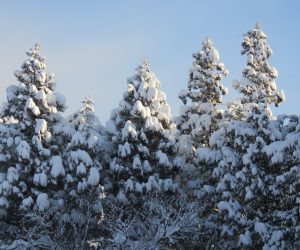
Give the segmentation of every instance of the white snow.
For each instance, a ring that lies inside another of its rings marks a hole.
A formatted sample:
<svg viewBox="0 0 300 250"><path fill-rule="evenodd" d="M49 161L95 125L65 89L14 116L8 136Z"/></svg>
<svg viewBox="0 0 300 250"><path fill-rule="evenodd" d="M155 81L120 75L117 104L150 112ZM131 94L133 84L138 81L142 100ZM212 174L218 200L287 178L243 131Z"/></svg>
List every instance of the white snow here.
<svg viewBox="0 0 300 250"><path fill-rule="evenodd" d="M159 106L158 116L157 116L159 120L162 120L167 122L168 123L169 123L171 118L172 118L171 113L171 109L169 105L168 104L164 104Z"/></svg>
<svg viewBox="0 0 300 250"><path fill-rule="evenodd" d="M149 192L153 189L159 190L160 188L158 183L155 177L154 176L150 176L148 179L148 181L145 185L147 193L148 192Z"/></svg>
<svg viewBox="0 0 300 250"><path fill-rule="evenodd" d="M156 87L149 87L147 91L147 98L146 96L147 100L154 102L157 101L158 95L158 91Z"/></svg>
<svg viewBox="0 0 300 250"><path fill-rule="evenodd" d="M237 210L239 209L239 205L235 202L231 201L222 201L218 203L218 210L223 211L227 211L229 216L229 217L233 218L231 217L236 217L237 215Z"/></svg>
<svg viewBox="0 0 300 250"><path fill-rule="evenodd" d="M77 186L77 190L78 192L82 192L86 189L88 184L87 183L85 179L82 180L84 181L78 182Z"/></svg>
<svg viewBox="0 0 300 250"><path fill-rule="evenodd" d="M12 137L8 137L10 138L7 138L7 146L10 147L13 145L14 141Z"/></svg>
<svg viewBox="0 0 300 250"><path fill-rule="evenodd" d="M36 77L36 80L42 84L46 82L47 76L46 72L42 71L38 73Z"/></svg>
<svg viewBox="0 0 300 250"><path fill-rule="evenodd" d="M255 222L255 231L257 232L262 236L266 235L267 233L267 228L265 223L261 222Z"/></svg>
<svg viewBox="0 0 300 250"><path fill-rule="evenodd" d="M205 148L203 147L196 150L196 156L198 157L199 161L204 161L208 163L212 163L217 162L220 160L221 160L222 155L220 151L216 151L209 149L211 148Z"/></svg>
<svg viewBox="0 0 300 250"><path fill-rule="evenodd" d="M56 105L65 106L66 100L65 96L60 94L61 93L55 92L54 95L55 99L55 103Z"/></svg>
<svg viewBox="0 0 300 250"><path fill-rule="evenodd" d="M166 166L170 167L171 166L171 162L169 160L167 155L160 150L159 149L156 153L156 155L158 159L160 165Z"/></svg>
<svg viewBox="0 0 300 250"><path fill-rule="evenodd" d="M44 171L41 173L37 173L34 175L34 179L33 179L35 184L40 185L44 187L48 186L47 185L47 176Z"/></svg>
<svg viewBox="0 0 300 250"><path fill-rule="evenodd" d="M166 191L173 190L173 183L172 179L168 178L166 179L164 179L162 185L163 190Z"/></svg>
<svg viewBox="0 0 300 250"><path fill-rule="evenodd" d="M157 117L155 117L151 116L146 119L145 128L146 129L152 131L163 131L163 128L161 123L159 122Z"/></svg>
<svg viewBox="0 0 300 250"><path fill-rule="evenodd" d="M7 99L8 101L12 101L16 96L17 91L19 90L19 86L14 85L10 85L6 90Z"/></svg>
<svg viewBox="0 0 300 250"><path fill-rule="evenodd" d="M245 198L246 200L250 200L254 198L253 192L252 192L251 188L247 187L246 188L246 193Z"/></svg>
<svg viewBox="0 0 300 250"><path fill-rule="evenodd" d="M135 156L133 162L132 166L134 170L135 169L140 169L141 167L141 161L139 156Z"/></svg>
<svg viewBox="0 0 300 250"><path fill-rule="evenodd" d="M36 122L35 132L38 134L44 134L46 132L47 128L47 122L43 119L37 119Z"/></svg>
<svg viewBox="0 0 300 250"><path fill-rule="evenodd" d="M81 175L86 174L86 168L82 162L77 166L76 173L76 175Z"/></svg>
<svg viewBox="0 0 300 250"><path fill-rule="evenodd" d="M131 154L131 149L130 144L126 141L124 145L119 145L118 148L118 152L119 156L124 157L122 158L126 157L126 156Z"/></svg>
<svg viewBox="0 0 300 250"><path fill-rule="evenodd" d="M90 135L87 141L87 144L89 148L97 147L97 144L100 140L97 135Z"/></svg>
<svg viewBox="0 0 300 250"><path fill-rule="evenodd" d="M81 133L82 132L77 131L72 137L71 144L74 145L83 145L85 143L85 139Z"/></svg>
<svg viewBox="0 0 300 250"><path fill-rule="evenodd" d="M100 175L98 169L94 167L93 166L90 170L89 176L88 179L88 184L93 186L98 185L100 179Z"/></svg>
<svg viewBox="0 0 300 250"><path fill-rule="evenodd" d="M280 242L280 241L284 236L283 232L279 230L276 230L272 232L272 236L271 237L268 241L269 244L272 245L277 243ZM275 247L274 249L276 249Z"/></svg>
<svg viewBox="0 0 300 250"><path fill-rule="evenodd" d="M152 170L152 169L148 160L145 160L143 163L143 171L147 173L147 172L151 172Z"/></svg>
<svg viewBox="0 0 300 250"><path fill-rule="evenodd" d="M48 199L48 195L45 193L41 193L39 194L38 194L36 202L37 207L40 212L45 212L45 210L46 210L50 207L50 203Z"/></svg>
<svg viewBox="0 0 300 250"><path fill-rule="evenodd" d="M0 207L4 207L8 208L9 207L9 203L6 197L2 196L0 198Z"/></svg>
<svg viewBox="0 0 300 250"><path fill-rule="evenodd" d="M18 155L24 159L30 159L30 147L28 143L26 141L22 140L19 144L16 149L17 149L17 151Z"/></svg>
<svg viewBox="0 0 300 250"><path fill-rule="evenodd" d="M143 191L143 187L139 182L135 182L135 191L139 193L142 193Z"/></svg>
<svg viewBox="0 0 300 250"><path fill-rule="evenodd" d="M135 91L135 89L134 85L129 83L128 85L127 83L127 91L130 92Z"/></svg>
<svg viewBox="0 0 300 250"><path fill-rule="evenodd" d="M51 172L51 176L55 178L61 175L61 176L65 175L65 171L64 167L62 163L62 160L60 156L52 156L51 160L50 161L51 167L52 165Z"/></svg>
<svg viewBox="0 0 300 250"><path fill-rule="evenodd" d="M22 209L26 210L31 207L34 202L31 196L28 197L22 200L22 202L20 206L20 209Z"/></svg>
<svg viewBox="0 0 300 250"><path fill-rule="evenodd" d="M8 167L7 174L7 179L9 182L10 183L15 183L13 182L18 181L19 177L19 172L16 168L12 167L10 167L9 169Z"/></svg>
<svg viewBox="0 0 300 250"><path fill-rule="evenodd" d="M4 195L7 195L11 193L11 187L10 183L6 180L4 180L4 181L0 183L0 193Z"/></svg>
<svg viewBox="0 0 300 250"><path fill-rule="evenodd" d="M134 189L134 185L132 180L130 179L129 179L126 181L125 188L127 192L129 191L133 191Z"/></svg>
<svg viewBox="0 0 300 250"><path fill-rule="evenodd" d="M66 179L68 183L72 183L74 180L75 179L71 176L73 175L67 174Z"/></svg>
<svg viewBox="0 0 300 250"><path fill-rule="evenodd" d="M48 107L47 103L46 96L44 89L39 90L35 95L34 98L37 100L39 100L43 103L44 107Z"/></svg>
<svg viewBox="0 0 300 250"><path fill-rule="evenodd" d="M132 115L139 115L143 118L149 117L150 115L150 111L149 107L144 107L141 101L137 100L133 107L133 108L131 112Z"/></svg>
<svg viewBox="0 0 300 250"><path fill-rule="evenodd" d="M0 183L6 180L7 180L7 173L5 172L0 172Z"/></svg>
<svg viewBox="0 0 300 250"><path fill-rule="evenodd" d="M40 115L40 111L39 109L34 102L32 98L28 98L26 103L25 105L25 109L29 109L31 110L33 114L37 116Z"/></svg>
<svg viewBox="0 0 300 250"><path fill-rule="evenodd" d="M88 166L92 165L93 162L90 156L86 151L78 149L79 150L73 151L72 150L70 154L72 159L76 164L80 164L78 163L82 162L86 165L84 166Z"/></svg>
<svg viewBox="0 0 300 250"><path fill-rule="evenodd" d="M125 140L127 138L131 138L135 139L137 136L137 132L136 132L134 124L129 120L125 123L124 129L123 127L121 134L122 134L122 140Z"/></svg>
<svg viewBox="0 0 300 250"><path fill-rule="evenodd" d="M247 246L252 245L251 233L247 230L244 234L240 234L239 239L239 245L242 245L240 244Z"/></svg>

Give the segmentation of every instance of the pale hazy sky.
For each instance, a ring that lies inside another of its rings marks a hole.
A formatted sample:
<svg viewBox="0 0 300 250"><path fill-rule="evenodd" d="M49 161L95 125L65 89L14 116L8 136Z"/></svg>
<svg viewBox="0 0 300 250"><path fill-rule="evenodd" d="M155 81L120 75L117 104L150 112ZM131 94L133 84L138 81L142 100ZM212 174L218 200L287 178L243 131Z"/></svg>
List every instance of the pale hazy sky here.
<svg viewBox="0 0 300 250"><path fill-rule="evenodd" d="M298 80L300 51L300 1L261 0L243 1L233 0L221 1L161 0L113 1L78 1L74 0L46 1L31 0L21 1L0 1L0 102L4 101L6 97L5 88L12 83L16 83L13 72L18 69L26 58L25 52L37 42L41 44L41 50L47 59L48 70L56 75L57 90L66 97L68 109L67 113L73 112L80 107L79 100L85 96L91 96L95 101L96 112L103 124L108 120L111 110L117 106L127 86L126 78L134 74L134 70L145 56L149 59L151 68L160 80L162 89L166 94L174 115L178 115L181 103L177 96L180 90L186 87L188 71L192 63L192 53L200 48L202 39L210 36L220 53L221 60L229 70L230 74L224 82L225 86L230 87L234 79L239 79L246 59L240 55L242 37L244 33L253 28L256 22L260 20L264 31L269 37L269 43L274 53L269 63L279 71L278 88L284 90L287 100L277 109L273 108L274 113L293 113L300 114L300 80ZM237 96L234 90L230 89L229 101Z"/></svg>

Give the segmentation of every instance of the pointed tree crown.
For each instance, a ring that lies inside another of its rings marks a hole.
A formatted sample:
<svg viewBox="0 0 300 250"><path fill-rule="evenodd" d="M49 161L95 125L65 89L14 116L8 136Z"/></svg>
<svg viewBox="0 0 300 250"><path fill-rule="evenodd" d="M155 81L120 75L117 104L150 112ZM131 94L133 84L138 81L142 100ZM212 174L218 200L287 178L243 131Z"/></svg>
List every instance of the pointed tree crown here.
<svg viewBox="0 0 300 250"><path fill-rule="evenodd" d="M20 84L16 85L12 85L7 88L7 102L2 110L3 116L10 116L19 121L34 119L41 117L47 120L49 119L49 114L53 114L64 111L66 107L65 104L65 98L55 91L54 75L46 72L46 60L44 56L40 54L40 47L37 43L35 47L26 52L28 58L23 63L20 70L15 71L15 75Z"/></svg>
<svg viewBox="0 0 300 250"><path fill-rule="evenodd" d="M222 103L222 95L227 94L227 88L223 86L221 82L222 78L228 74L228 71L225 69L224 64L219 62L219 54L218 50L214 48L213 43L210 39L206 38L202 43L202 47L201 50L193 54L194 59L193 66L190 70L188 85L188 90L180 93L179 97L185 105L189 99L192 102L208 103L213 106Z"/></svg>
<svg viewBox="0 0 300 250"><path fill-rule="evenodd" d="M171 190L173 186L171 178L173 174L173 167L172 162L173 152L172 148L175 141L172 135L172 130L176 127L172 122L171 111L166 99L165 93L160 90L160 82L155 75L150 69L148 60L144 59L141 65L138 66L134 75L127 80L127 91L124 92L123 99L120 103L118 108L112 112L110 120L107 124L107 128L111 138L114 150L112 150L112 161L110 165L110 174L115 176L113 181L117 191L122 190L126 192L132 191L139 192L149 192L152 190Z"/></svg>
<svg viewBox="0 0 300 250"><path fill-rule="evenodd" d="M242 49L241 53L247 56L247 64L243 71L243 79L239 82L234 82L234 88L238 91L243 94L242 103L261 103L266 105L273 103L277 106L285 99L283 91L278 91L275 80L278 76L278 73L275 67L271 67L268 62L269 57L272 55L272 51L270 47L267 42L267 37L265 33L261 30L261 26L258 22L255 27L250 31L245 34L242 44Z"/></svg>

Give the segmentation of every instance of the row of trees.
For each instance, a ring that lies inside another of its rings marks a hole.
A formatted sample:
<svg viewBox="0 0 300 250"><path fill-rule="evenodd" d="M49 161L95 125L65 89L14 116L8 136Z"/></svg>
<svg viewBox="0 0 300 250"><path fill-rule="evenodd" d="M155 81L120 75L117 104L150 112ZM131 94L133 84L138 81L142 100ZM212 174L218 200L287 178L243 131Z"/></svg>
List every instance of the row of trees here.
<svg viewBox="0 0 300 250"><path fill-rule="evenodd" d="M45 58L41 55L38 44L27 53L28 58L22 65L21 70L14 72L20 84L7 87L7 101L1 108L0 140L0 234L4 248L20 246L31 248L64 248L149 249L250 248L295 249L300 247L299 205L300 171L300 146L299 117L295 115L272 116L270 104L278 105L285 99L282 91L276 89L277 70L267 62L272 52L260 25L245 34L242 44L242 54L248 57L242 79L233 83L233 87L241 94L240 98L228 104L226 110L221 110L222 98L228 91L221 81L228 73L210 39L205 39L200 50L193 54L194 61L190 71L187 89L180 92L179 97L183 103L179 117L173 119L164 93L160 88L160 83L145 60L137 67L135 75L127 79L127 88L118 107L112 111L111 116L104 128L94 113L93 102L86 97L82 102L82 107L66 119L62 115L65 108L65 98L56 92L52 75L46 72Z"/></svg>

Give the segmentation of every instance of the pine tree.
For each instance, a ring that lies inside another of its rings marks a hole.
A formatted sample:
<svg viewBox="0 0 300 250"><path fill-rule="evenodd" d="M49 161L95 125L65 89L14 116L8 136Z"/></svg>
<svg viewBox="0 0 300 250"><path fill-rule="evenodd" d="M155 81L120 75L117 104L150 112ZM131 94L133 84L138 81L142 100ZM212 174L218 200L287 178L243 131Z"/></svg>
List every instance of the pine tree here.
<svg viewBox="0 0 300 250"><path fill-rule="evenodd" d="M277 70L269 66L268 61L272 51L267 43L267 37L261 30L260 26L256 25L254 29L246 33L242 45L242 54L247 54L247 64L243 72L243 77L242 81L234 83L234 88L242 94L242 98L231 106L229 110L229 121L213 134L210 141L212 149L211 153L218 166L214 169L213 174L217 181L216 189L218 198L211 200L216 203L215 208L210 211L206 225L206 230L211 230L211 234L208 240L212 241L217 238L221 247L231 248L246 246L257 247L288 247L288 243L278 234L280 229L272 219L272 202L270 197L274 195L271 190L272 182L275 177L274 173L277 166L271 160L265 148L283 139L278 123L272 115L269 105L273 103L277 105L285 99L282 91L277 91L275 80L277 76Z"/></svg>
<svg viewBox="0 0 300 250"><path fill-rule="evenodd" d="M2 107L1 116L3 131L8 131L11 135L7 138L9 147L2 146L1 148L10 151L5 153L6 157L1 165L1 171L7 174L6 178L0 184L0 193L5 199L14 201L6 204L17 209L25 210L33 206L36 211L43 212L50 206L49 197L47 190L48 184L56 186L60 178L66 173L60 155L59 146L55 144L56 138L53 129L56 124L60 122L61 118L60 112L65 111L65 101L63 96L55 92L55 84L53 80L53 74L48 74L46 71L45 57L40 54L40 49L39 45L35 45L35 47L27 52L28 58L21 66L21 70L16 71L15 75L20 84L8 87L7 94L7 103ZM8 209L12 213L16 213L16 209Z"/></svg>
<svg viewBox="0 0 300 250"><path fill-rule="evenodd" d="M212 133L218 129L219 124L223 117L223 112L219 106L222 102L222 96L227 93L227 88L222 85L222 78L228 74L228 71L225 69L224 64L219 62L219 52L215 49L211 40L207 38L203 41L201 50L193 54L194 59L193 66L190 70L188 85L188 89L180 93L179 97L183 102L184 106L181 107L181 113L177 123L179 132L178 151L180 155L183 155L185 168L184 172L188 175L189 185L193 190L194 195L199 196L203 185L203 181L211 176L211 167L203 166L201 158L207 157L206 149L209 145L209 140Z"/></svg>
<svg viewBox="0 0 300 250"><path fill-rule="evenodd" d="M64 189L63 198L65 202L64 213L65 230L71 230L72 233L64 232L75 242L81 244L88 231L95 227L102 214L101 196L103 195L99 184L102 156L103 152L102 147L103 140L102 139L103 128L94 112L94 102L89 97L82 100L82 107L68 118L68 127L69 141L65 148L64 157L65 172L64 181L65 185Z"/></svg>
<svg viewBox="0 0 300 250"><path fill-rule="evenodd" d="M160 89L160 82L150 70L147 60L144 60L142 64L136 69L137 73L127 80L127 90L124 94L123 100L120 102L119 107L112 112L110 120L107 124L109 135L112 141L112 151L110 167L110 180L106 182L106 187L111 189L113 193L117 194L120 200L126 200L125 193L144 193L170 191L174 190L176 185L173 181L176 172L173 165L172 158L174 154L173 148L175 141L173 134L175 126L172 122L169 106L166 101L166 96Z"/></svg>

